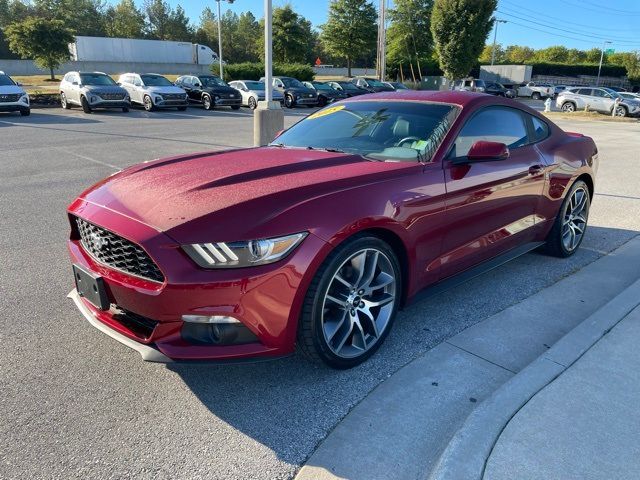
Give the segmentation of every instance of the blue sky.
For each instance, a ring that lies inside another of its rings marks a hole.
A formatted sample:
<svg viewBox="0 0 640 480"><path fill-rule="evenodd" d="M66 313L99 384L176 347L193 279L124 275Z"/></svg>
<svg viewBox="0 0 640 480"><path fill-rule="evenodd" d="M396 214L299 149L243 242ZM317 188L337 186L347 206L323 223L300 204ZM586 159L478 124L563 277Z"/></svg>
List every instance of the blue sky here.
<svg viewBox="0 0 640 480"><path fill-rule="evenodd" d="M609 0L605 2L601 0L499 0L498 17L507 20L508 23L499 25L498 42L504 45L517 44L540 48L552 45L564 45L570 48L588 49L601 46L605 39L613 43L607 47L619 51L640 50L640 0ZM273 6L281 6L288 3L298 12L311 21L315 27L326 21L329 0L273 0ZM201 11L207 4L215 8L215 0L168 0L172 7L181 4L194 23L198 20ZM264 0L235 0L233 5L222 2L222 10L229 8L239 13L249 9L258 18L263 16ZM380 0L372 0L377 6ZM493 33L489 37L488 42L492 41ZM136 0L140 5L143 0ZM110 0L113 4L118 0Z"/></svg>

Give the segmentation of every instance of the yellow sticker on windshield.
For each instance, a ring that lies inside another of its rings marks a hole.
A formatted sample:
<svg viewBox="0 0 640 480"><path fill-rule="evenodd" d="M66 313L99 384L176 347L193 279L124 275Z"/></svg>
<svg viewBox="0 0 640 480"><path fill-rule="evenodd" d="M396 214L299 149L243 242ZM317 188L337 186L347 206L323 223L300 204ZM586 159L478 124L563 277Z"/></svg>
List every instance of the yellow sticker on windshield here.
<svg viewBox="0 0 640 480"><path fill-rule="evenodd" d="M343 105L337 105L339 106L330 107L319 111L307 117L307 119L315 119L328 115L335 113L344 109L346 107Z"/></svg>

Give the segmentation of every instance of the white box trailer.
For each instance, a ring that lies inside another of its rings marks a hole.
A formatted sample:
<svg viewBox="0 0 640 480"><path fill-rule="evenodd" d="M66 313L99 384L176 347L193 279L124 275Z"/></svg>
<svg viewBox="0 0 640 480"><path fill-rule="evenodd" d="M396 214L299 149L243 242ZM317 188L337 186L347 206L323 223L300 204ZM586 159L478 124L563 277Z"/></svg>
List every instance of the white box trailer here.
<svg viewBox="0 0 640 480"><path fill-rule="evenodd" d="M482 65L480 68L480 80L496 82L509 86L525 84L531 80L533 67L530 65Z"/></svg>
<svg viewBox="0 0 640 480"><path fill-rule="evenodd" d="M218 55L208 46L186 42L100 37L77 36L74 43L68 45L73 61L116 62L138 62L211 65L218 62Z"/></svg>

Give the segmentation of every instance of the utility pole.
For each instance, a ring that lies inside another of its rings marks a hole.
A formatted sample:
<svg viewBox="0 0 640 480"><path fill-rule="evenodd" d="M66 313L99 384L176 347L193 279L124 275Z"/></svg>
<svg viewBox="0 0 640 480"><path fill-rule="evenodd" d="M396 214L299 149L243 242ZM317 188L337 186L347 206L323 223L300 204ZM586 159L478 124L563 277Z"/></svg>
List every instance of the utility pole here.
<svg viewBox="0 0 640 480"><path fill-rule="evenodd" d="M601 55L599 65L596 86L599 86L602 64L603 62L604 52L607 44L611 44L613 42L609 41L604 41L603 44L601 51Z"/></svg>
<svg viewBox="0 0 640 480"><path fill-rule="evenodd" d="M495 26L494 31L494 35L492 51L491 60L491 65L494 65L495 59L496 42L497 38L498 24L501 23L507 23L507 21L505 20L494 18Z"/></svg>
<svg viewBox="0 0 640 480"><path fill-rule="evenodd" d="M223 61L222 46L221 23L221 7L220 5L222 0L216 0L217 4L217 14L218 36L218 44L219 42L218 48L219 66L220 78L224 81L223 70ZM231 4L236 0L224 0Z"/></svg>
<svg viewBox="0 0 640 480"><path fill-rule="evenodd" d="M379 13L378 45L377 52L377 75L380 80L384 82L386 75L386 4L387 0L380 0Z"/></svg>

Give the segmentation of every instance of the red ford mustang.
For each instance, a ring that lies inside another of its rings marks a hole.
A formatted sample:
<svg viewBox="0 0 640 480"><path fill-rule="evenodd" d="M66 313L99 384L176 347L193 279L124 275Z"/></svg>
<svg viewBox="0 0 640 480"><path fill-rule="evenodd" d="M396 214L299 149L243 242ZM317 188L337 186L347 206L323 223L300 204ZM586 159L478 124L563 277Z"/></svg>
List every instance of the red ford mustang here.
<svg viewBox="0 0 640 480"><path fill-rule="evenodd" d="M575 252L584 237L597 167L597 149L591 138L566 132L520 102L467 92L396 92L355 97L312 114L282 134L269 147L181 156L137 165L111 176L81 194L68 208L72 234L68 243L77 288L70 294L85 317L97 328L133 348L150 361L229 360L287 355L297 346L310 357L340 369L355 366L375 352L390 331L397 310L422 292L435 293L542 245L551 254L565 258Z"/></svg>

